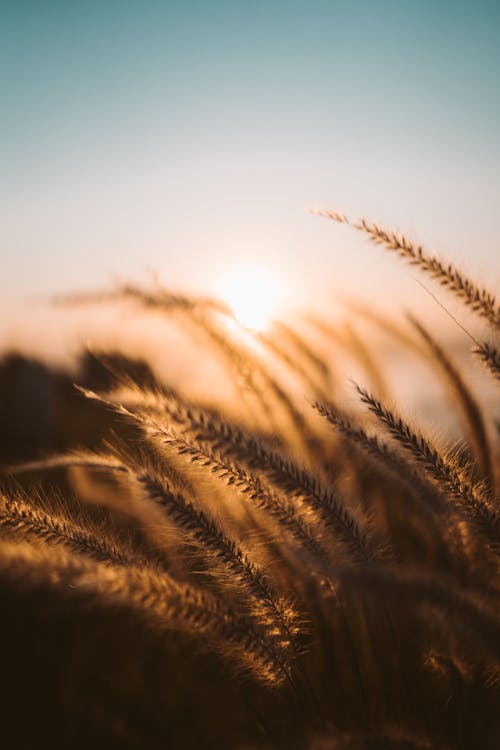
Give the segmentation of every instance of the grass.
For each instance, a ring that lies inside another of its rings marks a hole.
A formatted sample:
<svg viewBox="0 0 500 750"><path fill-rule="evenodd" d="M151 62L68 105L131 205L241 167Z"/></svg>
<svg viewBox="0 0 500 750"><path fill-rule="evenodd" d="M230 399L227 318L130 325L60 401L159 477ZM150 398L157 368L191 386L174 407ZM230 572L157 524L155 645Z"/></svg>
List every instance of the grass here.
<svg viewBox="0 0 500 750"><path fill-rule="evenodd" d="M155 376L155 362L138 363L110 351L84 357L74 389L65 375L13 357L3 363L3 373L14 373L3 392L4 425L0 503L0 589L2 597L2 735L6 747L207 748L307 748L314 750L373 748L496 748L500 740L500 534L498 425L479 386L468 386L465 366L413 316L407 333L385 324L399 346L408 345L435 368L444 386L443 415L449 408L459 414L464 433L453 446L435 439L389 401L383 360L351 325L341 330L329 321L311 317L300 325L281 320L266 336L242 330L222 302L127 286L113 292L58 300L60 305L128 301L147 315L153 309L198 343L196 368L203 378L205 362L216 360L228 395L224 400L198 397ZM352 224L372 242L398 254L445 287L476 315L483 332L473 337L473 357L493 386L498 377L500 310L493 294L406 238L363 220ZM351 386L359 406L343 397L330 352L347 349L365 373L367 384ZM26 373L28 419L8 410L19 389L17 371ZM31 399L41 381L52 395L53 412ZM22 424L39 425L44 412L47 426L23 439ZM319 212L340 223L351 224L343 214Z"/></svg>

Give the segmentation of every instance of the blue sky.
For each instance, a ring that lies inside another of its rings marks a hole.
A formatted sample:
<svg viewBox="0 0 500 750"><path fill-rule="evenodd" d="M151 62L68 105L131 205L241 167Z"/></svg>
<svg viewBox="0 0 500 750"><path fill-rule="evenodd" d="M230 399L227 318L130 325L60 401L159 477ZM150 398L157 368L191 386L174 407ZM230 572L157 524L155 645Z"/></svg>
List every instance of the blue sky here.
<svg viewBox="0 0 500 750"><path fill-rule="evenodd" d="M497 224L500 190L500 2L382 0L226 2L95 0L76 2L0 1L0 77L2 114L0 128L1 249L5 295L18 296L106 286L114 278L142 280L150 269L158 272L166 284L178 288L211 289L220 269L243 262L276 268L307 298L339 289L364 295L406 294L411 285L378 250L368 248L361 238L306 213L309 206L327 206L402 229L494 286L499 281Z"/></svg>

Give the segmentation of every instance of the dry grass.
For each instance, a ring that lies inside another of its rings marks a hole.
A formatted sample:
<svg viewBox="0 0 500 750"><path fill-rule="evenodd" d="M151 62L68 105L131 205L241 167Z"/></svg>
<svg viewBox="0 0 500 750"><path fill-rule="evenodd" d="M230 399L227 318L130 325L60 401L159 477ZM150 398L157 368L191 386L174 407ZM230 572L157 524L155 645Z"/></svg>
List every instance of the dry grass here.
<svg viewBox="0 0 500 750"><path fill-rule="evenodd" d="M388 402L384 365L352 326L339 330L327 321L309 321L333 346L349 350L367 375L368 387L356 386L359 410L348 414L332 359L305 328L282 322L264 337L241 331L223 303L128 286L111 293L60 301L77 304L126 299L146 312L153 308L202 342L196 367L203 371L204 360L217 357L232 394L223 404L199 399L154 376L154 362L138 367L124 357L103 353L80 376L60 420L56 451L46 442L13 451L6 424L0 503L0 579L3 602L2 657L5 672L2 725L5 747L251 748L496 748L500 741L500 511L498 495L498 431L480 389L473 393L460 365L417 319L412 319L418 350L442 374L446 390L442 410L459 408L464 433L454 447L435 440ZM489 369L498 377L498 351L494 341L500 318L495 296L407 239L362 220L354 225L372 241L398 253L455 293L489 327L475 347ZM333 220L349 223L341 214L322 212Z"/></svg>

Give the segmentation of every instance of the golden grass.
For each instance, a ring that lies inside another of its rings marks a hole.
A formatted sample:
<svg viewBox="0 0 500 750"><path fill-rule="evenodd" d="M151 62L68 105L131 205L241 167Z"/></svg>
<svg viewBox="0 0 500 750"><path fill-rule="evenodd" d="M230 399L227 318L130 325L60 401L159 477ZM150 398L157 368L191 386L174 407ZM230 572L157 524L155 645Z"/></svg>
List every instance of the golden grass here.
<svg viewBox="0 0 500 750"><path fill-rule="evenodd" d="M107 385L98 390L83 379L73 397L87 420L85 434L68 421L66 442L57 450L4 461L0 509L0 584L4 603L3 658L15 687L1 696L10 713L0 727L8 746L39 746L277 748L494 748L500 740L500 532L498 432L479 390L473 393L459 364L417 319L411 318L419 352L444 378L443 412L456 406L462 415L463 439L452 447L437 442L388 403L384 364L352 326L341 331L319 318L308 322L335 346L348 349L365 371L370 387L355 386L360 408L351 413L339 395L334 364L307 329L280 321L266 337L240 331L224 303L128 286L108 295L90 295L63 301L79 304L126 297L142 309L182 318L186 336L201 336L197 366L216 356L233 388L226 404L200 400L153 376L154 366L137 370L128 359L104 353L98 358ZM447 287L489 326L475 348L495 376L500 368L494 338L500 322L499 306L490 292L405 238L362 220L353 226L374 242L396 252ZM32 658L26 660L27 636L43 641ZM17 701L35 724L19 724ZM350 224L343 214L320 212L335 221ZM58 663L57 678L49 675L49 663ZM59 720L39 722L55 710ZM42 693L39 707L29 686Z"/></svg>

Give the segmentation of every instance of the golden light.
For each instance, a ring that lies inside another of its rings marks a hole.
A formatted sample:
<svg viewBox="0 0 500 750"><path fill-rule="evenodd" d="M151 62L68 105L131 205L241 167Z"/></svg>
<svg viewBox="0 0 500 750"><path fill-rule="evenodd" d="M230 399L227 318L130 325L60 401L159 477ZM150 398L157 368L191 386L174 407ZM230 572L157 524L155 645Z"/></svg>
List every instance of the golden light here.
<svg viewBox="0 0 500 750"><path fill-rule="evenodd" d="M245 327L259 331L264 330L276 315L283 301L283 289L279 279L274 277L270 271L252 266L238 266L221 275L217 285L217 293L230 307L239 323Z"/></svg>

